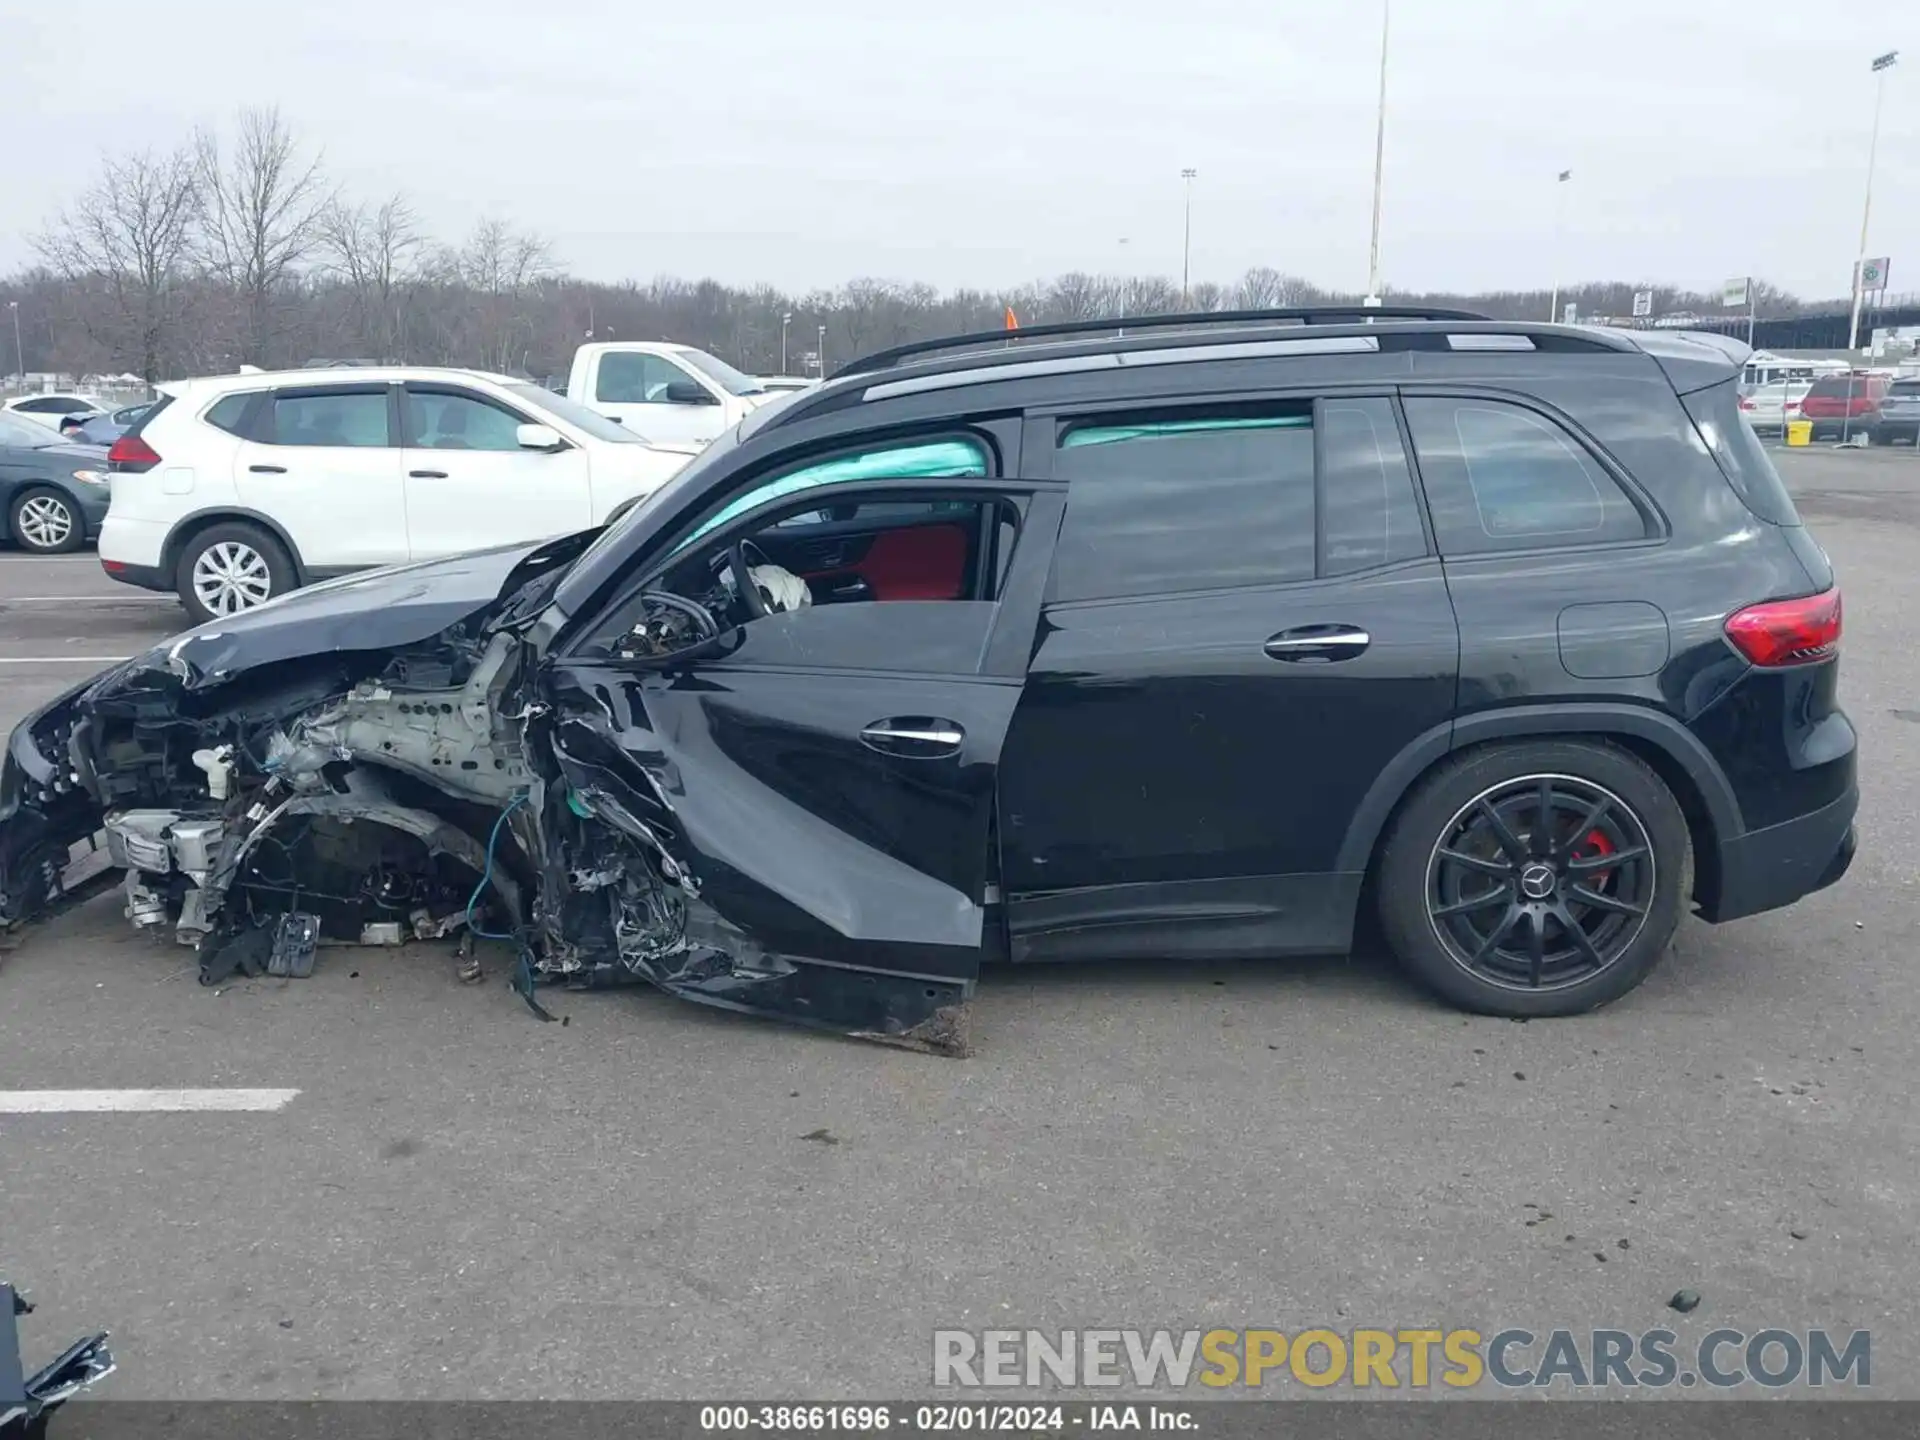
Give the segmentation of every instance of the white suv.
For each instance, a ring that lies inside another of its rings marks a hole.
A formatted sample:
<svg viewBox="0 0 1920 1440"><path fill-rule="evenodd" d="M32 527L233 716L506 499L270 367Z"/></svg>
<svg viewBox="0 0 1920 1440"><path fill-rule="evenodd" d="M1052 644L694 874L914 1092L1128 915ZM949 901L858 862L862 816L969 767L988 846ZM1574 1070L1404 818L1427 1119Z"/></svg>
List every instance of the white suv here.
<svg viewBox="0 0 1920 1440"><path fill-rule="evenodd" d="M659 445L564 397L507 377L466 370L395 368L238 374L161 385L161 398L109 451L112 502L98 542L102 567L112 578L153 590L176 591L196 622L246 609L312 581L347 572L564 534L592 527L658 487L699 451L697 444Z"/></svg>

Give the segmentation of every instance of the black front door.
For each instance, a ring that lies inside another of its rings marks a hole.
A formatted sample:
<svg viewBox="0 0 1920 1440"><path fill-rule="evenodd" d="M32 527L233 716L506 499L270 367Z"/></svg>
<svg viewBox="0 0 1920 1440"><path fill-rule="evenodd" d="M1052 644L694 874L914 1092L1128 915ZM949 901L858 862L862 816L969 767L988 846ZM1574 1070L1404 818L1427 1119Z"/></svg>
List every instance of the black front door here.
<svg viewBox="0 0 1920 1440"><path fill-rule="evenodd" d="M1015 959L1105 955L1200 956L1340 950L1347 945L1366 858L1345 854L1355 813L1381 771L1424 735L1444 735L1455 701L1460 641L1439 560L1432 556L1391 398L1361 396L1060 418L1053 477L1071 482L1039 648L1002 763L1004 875Z"/></svg>
<svg viewBox="0 0 1920 1440"><path fill-rule="evenodd" d="M699 892L688 931L722 959L661 981L679 994L849 1030L896 1035L913 1032L969 995L984 954L1002 949L1000 928L989 926L998 766L1020 694L1059 505L1037 507L1010 491L977 486L962 494L900 494L902 531L925 532L930 502L948 507L970 548L990 537L989 556L1017 529L1010 566L970 565L959 595L940 599L836 598L727 625L724 646L681 663L637 663L619 658L624 612L610 611L601 640L589 637L546 669L556 754L566 780L586 792L610 769L622 772L627 793L651 798L672 859L692 876ZM683 553L660 583L683 583L742 541L760 558L781 547L780 522L832 500L860 509L875 493L841 488L744 516ZM928 549L943 588L953 579L948 554ZM884 525L864 537L885 547ZM889 570L882 582L909 583Z"/></svg>

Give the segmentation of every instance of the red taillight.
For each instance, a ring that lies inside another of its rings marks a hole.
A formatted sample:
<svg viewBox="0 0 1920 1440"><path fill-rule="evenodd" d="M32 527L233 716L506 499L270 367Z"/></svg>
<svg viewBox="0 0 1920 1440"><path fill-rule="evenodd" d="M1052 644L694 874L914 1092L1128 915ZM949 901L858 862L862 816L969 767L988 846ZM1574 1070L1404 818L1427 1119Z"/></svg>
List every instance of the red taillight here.
<svg viewBox="0 0 1920 1440"><path fill-rule="evenodd" d="M1842 632L1842 600L1838 587L1816 595L1749 606L1733 614L1725 623L1725 630L1734 647L1755 666L1772 668L1812 663L1832 658L1837 655Z"/></svg>
<svg viewBox="0 0 1920 1440"><path fill-rule="evenodd" d="M1738 400L1738 409L1745 411L1750 411L1756 408L1750 399L1743 397Z"/></svg>
<svg viewBox="0 0 1920 1440"><path fill-rule="evenodd" d="M136 434L128 433L116 438L108 453L108 463L113 470L124 473L141 473L160 463L163 458L145 440Z"/></svg>

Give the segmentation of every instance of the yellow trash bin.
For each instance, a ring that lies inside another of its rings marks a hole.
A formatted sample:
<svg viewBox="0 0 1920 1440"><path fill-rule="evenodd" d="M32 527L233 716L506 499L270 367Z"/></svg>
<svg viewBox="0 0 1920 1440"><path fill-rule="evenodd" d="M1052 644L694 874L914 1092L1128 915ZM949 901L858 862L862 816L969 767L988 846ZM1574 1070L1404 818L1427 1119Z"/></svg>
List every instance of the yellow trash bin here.
<svg viewBox="0 0 1920 1440"><path fill-rule="evenodd" d="M1808 446L1811 442L1813 427L1811 420L1794 420L1786 423L1786 445L1794 447Z"/></svg>

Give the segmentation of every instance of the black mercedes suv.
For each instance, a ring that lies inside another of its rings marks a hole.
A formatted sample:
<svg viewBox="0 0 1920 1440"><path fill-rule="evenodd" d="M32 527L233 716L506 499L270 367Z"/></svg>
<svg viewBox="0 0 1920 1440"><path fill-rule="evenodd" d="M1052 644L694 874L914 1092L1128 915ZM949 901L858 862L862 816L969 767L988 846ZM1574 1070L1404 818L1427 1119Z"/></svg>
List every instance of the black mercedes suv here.
<svg viewBox="0 0 1920 1440"><path fill-rule="evenodd" d="M1572 328L1387 306L1136 319L967 336L885 352L752 417L604 532L348 578L206 626L116 669L26 721L11 739L0 816L0 904L18 921L74 896L76 848L102 830L136 924L173 927L217 973L264 963L323 932L441 935L464 926L516 944L524 983L646 981L693 1000L942 1049L965 1044L966 1003L982 963L1138 956L1169 960L1344 951L1369 910L1410 972L1460 1006L1519 1017L1581 1012L1632 990L1659 960L1685 908L1718 922L1786 905L1842 876L1854 854L1855 734L1835 701L1842 610L1833 572L1737 408L1742 347L1716 336Z"/></svg>

